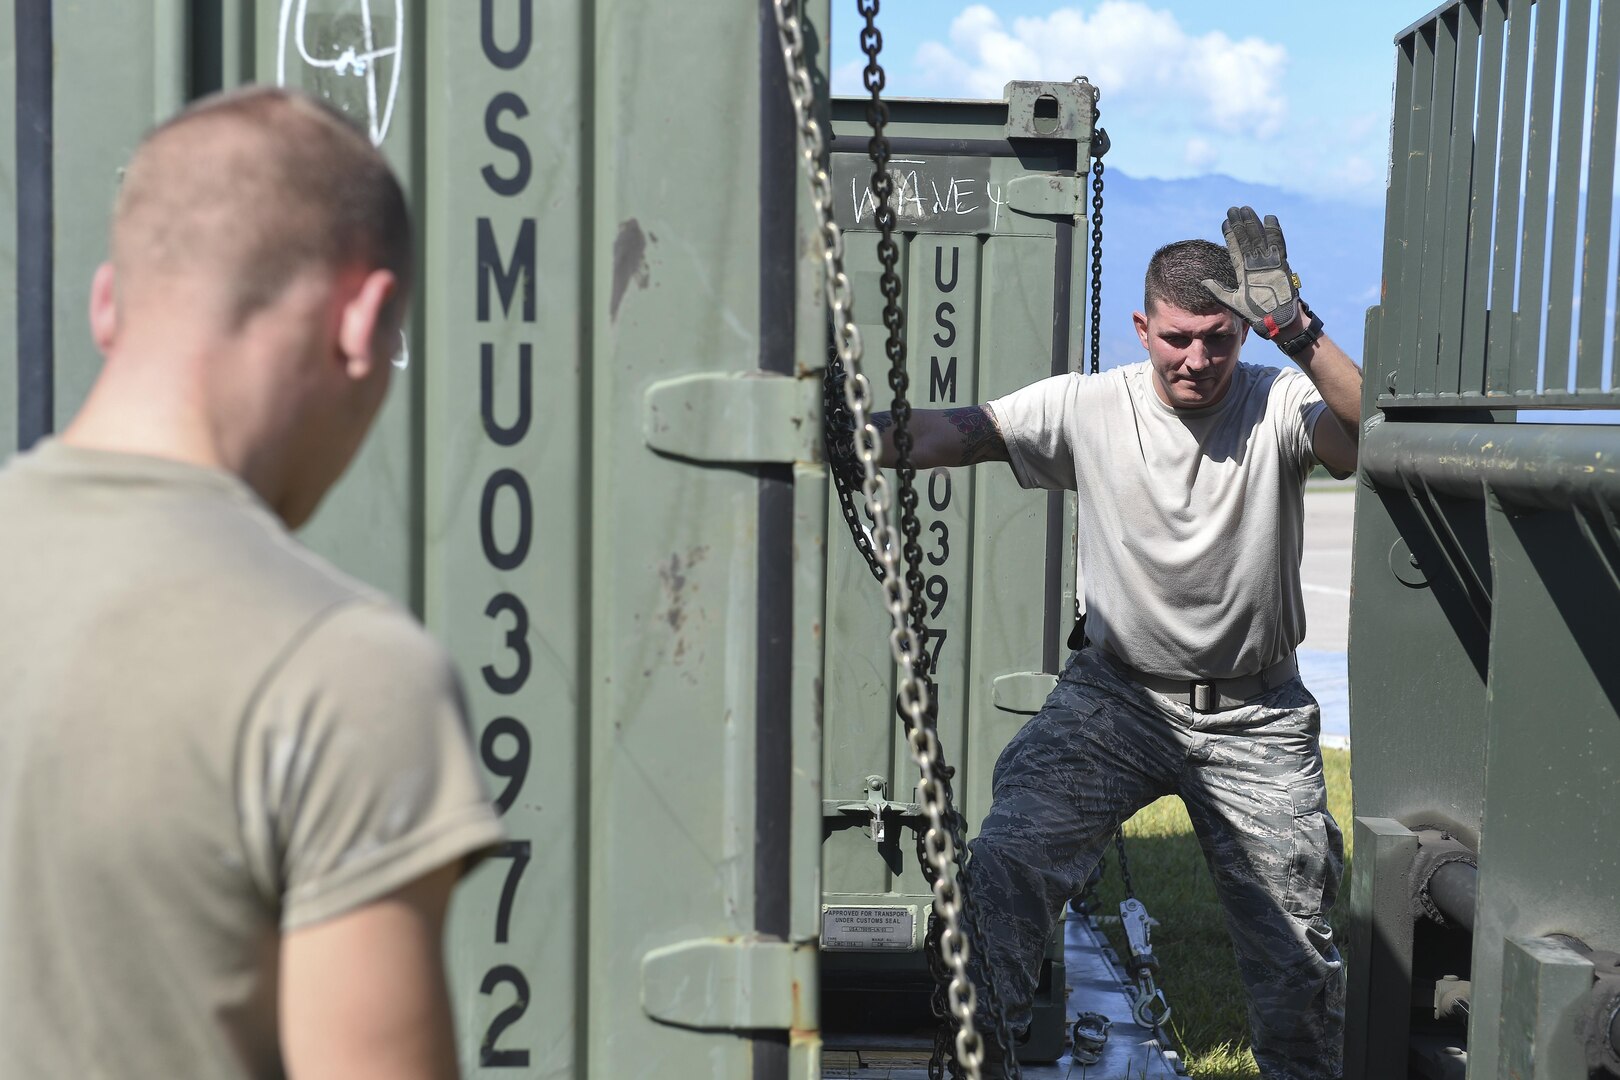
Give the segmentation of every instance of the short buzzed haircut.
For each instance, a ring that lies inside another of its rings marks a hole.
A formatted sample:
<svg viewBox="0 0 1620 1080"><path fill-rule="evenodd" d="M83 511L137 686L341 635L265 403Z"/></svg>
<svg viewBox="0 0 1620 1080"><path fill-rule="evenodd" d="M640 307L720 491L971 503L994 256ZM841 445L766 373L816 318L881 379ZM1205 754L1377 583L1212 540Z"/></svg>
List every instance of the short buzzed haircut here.
<svg viewBox="0 0 1620 1080"><path fill-rule="evenodd" d="M121 282L136 283L201 273L227 283L227 316L234 328L277 299L297 274L313 265L336 269L355 266L392 271L400 283L388 314L396 317L413 284L413 235L406 197L386 160L361 130L328 104L300 93L272 87L252 87L219 93L198 101L148 134L136 150L120 186L113 214L112 257Z"/></svg>
<svg viewBox="0 0 1620 1080"><path fill-rule="evenodd" d="M1144 284L1144 312L1151 314L1161 302L1198 315L1210 315L1226 310L1201 282L1209 278L1229 289L1237 289L1237 277L1226 248L1206 240L1190 239L1166 245L1158 249L1149 261Z"/></svg>

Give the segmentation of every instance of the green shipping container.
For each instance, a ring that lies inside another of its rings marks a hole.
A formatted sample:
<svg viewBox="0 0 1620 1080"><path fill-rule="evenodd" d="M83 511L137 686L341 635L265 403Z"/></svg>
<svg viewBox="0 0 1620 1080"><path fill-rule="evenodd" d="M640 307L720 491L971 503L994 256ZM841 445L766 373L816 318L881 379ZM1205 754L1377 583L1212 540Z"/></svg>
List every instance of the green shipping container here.
<svg viewBox="0 0 1620 1080"><path fill-rule="evenodd" d="M0 18L3 139L0 298L18 331L0 343L0 439L27 447L73 414L99 367L83 314L119 171L143 131L194 96L239 82L285 83L323 96L368 130L406 182L419 220L421 280L404 369L361 457L304 535L315 549L416 609L456 656L468 692L476 739L512 840L458 891L447 941L463 1069L475 1076L809 1076L815 1073L820 641L826 490L819 454L819 380L824 323L815 280L794 270L813 233L796 225L802 188L769 6L710 3L363 0L157 0L149 4L6 0Z"/></svg>
<svg viewBox="0 0 1620 1080"><path fill-rule="evenodd" d="M979 403L1080 364L1088 246L1075 240L1090 201L1089 166L1096 100L1089 84L1009 83L1004 102L902 101L891 103L889 127L907 330L910 400L919 407L948 408ZM830 510L823 744L823 1000L830 1044L842 1030L927 1020L922 994L931 986L923 945L932 897L917 865L917 841L928 820L917 807L915 766L893 710L898 678L886 645L888 618L866 563L845 535L836 501ZM917 475L929 634L926 646L939 690L939 726L946 759L955 767L954 793L972 832L989 808L991 770L1006 741L1037 711L1055 684L1075 610L1074 496L1022 490L1004 465L975 469L939 469ZM838 220L846 231L849 273L857 291L857 319L874 369L882 359L883 327L865 100L834 99L831 165ZM1031 1061L1053 1061L1064 1051L1066 990L1060 934L1043 966L1034 1028L1019 1057ZM885 407L890 395L878 388L873 395Z"/></svg>
<svg viewBox="0 0 1620 1080"><path fill-rule="evenodd" d="M0 0L0 314L16 331L0 342L0 441L25 449L72 417L100 366L83 316L120 170L145 129L204 92L245 82L283 83L323 96L365 128L404 178L419 218L421 286L394 391L360 458L303 536L314 549L413 608L454 653L468 692L477 744L512 840L458 891L448 943L463 1069L476 1076L818 1076L823 907L904 906L912 927L896 971L917 975L925 914L915 863L903 870L841 803L866 803L881 775L884 798L905 803L916 776L900 751L878 596L842 527L828 541L829 485L820 457L821 372L827 347L817 248L770 4L384 0L157 0L144 4ZM921 406L972 403L1073 364L1082 266L1074 245L1093 115L1088 90L1015 84L1006 103L899 103L892 132L909 193L901 212L914 400ZM1050 687L1073 607L1072 508L1060 497L1021 492L1004 470L922 478L944 737L969 820L982 816L993 758ZM836 105L833 163L868 342L876 342L877 297L858 110ZM825 971L843 978L863 953L845 940Z"/></svg>

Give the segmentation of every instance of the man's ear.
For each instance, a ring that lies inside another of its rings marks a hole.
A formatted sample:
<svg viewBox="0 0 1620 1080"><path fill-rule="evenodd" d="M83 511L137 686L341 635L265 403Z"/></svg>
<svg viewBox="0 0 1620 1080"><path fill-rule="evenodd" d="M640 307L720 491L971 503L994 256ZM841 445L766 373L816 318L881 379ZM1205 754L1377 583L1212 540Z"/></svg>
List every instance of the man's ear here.
<svg viewBox="0 0 1620 1080"><path fill-rule="evenodd" d="M108 261L102 263L95 272L92 279L89 299L88 316L93 341L98 350L105 355L112 347L117 337L118 321L116 272L112 263Z"/></svg>
<svg viewBox="0 0 1620 1080"><path fill-rule="evenodd" d="M382 269L374 269L367 273L345 303L340 316L337 344L345 361L346 374L352 379L364 379L377 365L388 363L390 357L379 352L380 332L390 302L395 296L399 287L395 273Z"/></svg>
<svg viewBox="0 0 1620 1080"><path fill-rule="evenodd" d="M1132 319L1137 335L1144 348L1149 348L1148 318L1144 312L1133 312Z"/></svg>

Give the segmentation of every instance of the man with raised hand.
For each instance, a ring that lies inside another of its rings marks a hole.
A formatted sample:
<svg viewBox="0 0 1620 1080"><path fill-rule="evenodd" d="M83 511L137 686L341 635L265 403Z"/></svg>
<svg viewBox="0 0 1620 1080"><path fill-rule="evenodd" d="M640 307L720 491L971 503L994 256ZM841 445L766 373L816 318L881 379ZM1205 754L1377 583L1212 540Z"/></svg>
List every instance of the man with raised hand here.
<svg viewBox="0 0 1620 1080"><path fill-rule="evenodd" d="M1317 704L1298 677L1294 651L1306 632L1300 576L1304 481L1319 462L1341 477L1356 468L1361 374L1300 298L1276 219L1234 207L1223 227L1228 247L1191 239L1160 248L1146 270L1144 309L1132 318L1148 359L1091 376L1057 375L978 407L913 413L914 462L918 469L1007 460L1022 487L1077 490L1086 636L1041 712L1012 738L994 769L992 806L971 846L975 906L1013 1031L1027 1028L1040 960L1064 905L1079 892L1120 824L1158 797L1177 793L1186 804L1223 904L1248 996L1254 1056L1267 1080L1328 1080L1342 1073L1343 977L1328 918L1343 868L1341 833L1326 807ZM1251 326L1299 365L1300 372L1239 362ZM886 465L894 462L888 415L878 415ZM1002 1076L1003 1050L992 1045L988 1073Z"/></svg>
<svg viewBox="0 0 1620 1080"><path fill-rule="evenodd" d="M291 538L350 462L383 401L412 286L412 236L405 196L382 156L334 110L281 89L248 89L207 98L152 132L135 151L116 197L109 259L93 277L89 323L106 363L73 423L0 471L0 1077L446 1077L457 1070L441 954L444 908L463 867L502 835L475 768L457 681L447 657L408 613L319 560Z"/></svg>

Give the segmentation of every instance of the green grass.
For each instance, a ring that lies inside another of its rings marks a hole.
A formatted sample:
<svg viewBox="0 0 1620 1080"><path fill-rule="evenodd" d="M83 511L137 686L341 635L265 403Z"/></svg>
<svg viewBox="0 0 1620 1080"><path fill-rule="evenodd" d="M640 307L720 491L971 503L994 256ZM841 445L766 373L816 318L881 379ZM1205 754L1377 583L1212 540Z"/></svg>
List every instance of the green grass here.
<svg viewBox="0 0 1620 1080"><path fill-rule="evenodd" d="M1164 798L1144 809L1126 824L1127 852L1137 895L1160 925L1153 930L1153 947L1161 965L1159 981L1174 1012L1168 1025L1170 1034L1196 1080L1252 1080L1259 1075L1248 1045L1246 1003L1220 907L1187 815L1179 798ZM1351 810L1349 750L1323 750L1330 810L1345 834L1348 881ZM1112 846L1104 880L1098 891L1100 914L1116 914L1124 892ZM1117 924L1105 926L1108 939L1122 958L1129 955L1123 933ZM1342 888L1332 921L1343 934L1346 889Z"/></svg>

